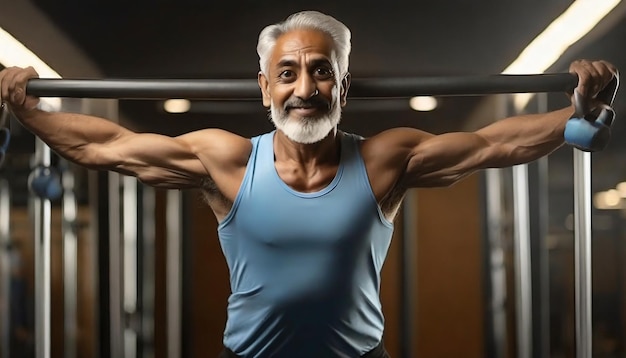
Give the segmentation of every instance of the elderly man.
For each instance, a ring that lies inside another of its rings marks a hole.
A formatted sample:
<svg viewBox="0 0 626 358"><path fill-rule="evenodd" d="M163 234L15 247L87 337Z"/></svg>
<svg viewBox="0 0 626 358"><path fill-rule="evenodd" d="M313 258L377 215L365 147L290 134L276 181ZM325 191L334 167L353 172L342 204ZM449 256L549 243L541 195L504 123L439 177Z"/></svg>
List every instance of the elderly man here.
<svg viewBox="0 0 626 358"><path fill-rule="evenodd" d="M349 29L336 19L312 10L294 14L283 22L266 27L260 34L257 50L261 61L258 79L264 106L269 107L276 130L250 139L218 129L206 129L175 137L133 132L104 119L74 113L50 113L37 109L37 99L26 95L27 80L38 76L32 68L9 68L0 73L1 96L26 128L43 140L60 155L83 166L135 176L144 183L162 188L201 188L218 221L219 238L230 270L231 293L228 303L228 318L224 333L225 357L388 357L382 343L384 323L379 296L380 272L391 240L394 216L408 188L450 185L477 170L490 167L502 167L528 162L549 154L563 144L564 126L574 111L571 106L554 112L506 118L475 132L435 135L411 128L395 128L366 139L337 129L350 84L348 61L351 46ZM578 90L590 103L618 72L612 65L602 61L575 61L570 69L580 77Z"/></svg>

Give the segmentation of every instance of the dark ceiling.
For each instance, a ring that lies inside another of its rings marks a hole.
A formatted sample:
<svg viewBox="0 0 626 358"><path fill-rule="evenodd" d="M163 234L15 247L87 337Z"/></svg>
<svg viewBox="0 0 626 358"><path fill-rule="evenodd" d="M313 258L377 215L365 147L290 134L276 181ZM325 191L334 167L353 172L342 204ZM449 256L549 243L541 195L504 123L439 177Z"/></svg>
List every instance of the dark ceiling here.
<svg viewBox="0 0 626 358"><path fill-rule="evenodd" d="M99 69L103 76L113 78L256 78L258 61L255 49L258 34L265 25L279 21L294 12L306 9L318 10L334 16L348 25L352 31L352 52L350 70L354 78L372 76L497 74L511 63L528 43L571 4L571 0L480 1L458 0L392 2L388 1L236 1L223 2L180 0L110 2L33 0L32 4L49 18ZM223 128L249 136L272 129L260 102L233 107L231 102L227 111L219 112L222 107L207 105L205 112L180 115L166 114L156 101L121 101L120 106L126 125L136 130L175 134L209 126ZM406 104L390 109L393 102L380 101L375 103L349 102L341 125L343 129L367 136L392 126L411 126L434 132L464 129L470 116L485 98L479 97L444 97L438 110L421 114L408 109ZM626 68L626 51L622 50L626 39L625 3L621 5L588 37L568 51L548 72L565 72L570 61L577 58L601 58L611 61L620 68ZM614 129L614 138L606 152L598 155L598 166L613 168L605 177L608 184L626 178L623 165L615 166L615 159L624 157L626 125L618 116ZM565 105L563 94L549 95L552 107ZM626 113L622 90L615 103L617 114ZM7 0L2 8L14 6L15 2ZM41 33L38 41L47 41L46 34Z"/></svg>

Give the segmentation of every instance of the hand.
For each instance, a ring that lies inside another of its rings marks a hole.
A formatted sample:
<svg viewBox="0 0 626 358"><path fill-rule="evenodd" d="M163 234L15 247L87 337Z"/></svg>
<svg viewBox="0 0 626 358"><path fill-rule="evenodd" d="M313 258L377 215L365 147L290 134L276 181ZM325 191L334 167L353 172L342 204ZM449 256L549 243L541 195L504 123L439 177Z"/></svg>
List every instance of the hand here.
<svg viewBox="0 0 626 358"><path fill-rule="evenodd" d="M619 76L618 69L609 62L603 61L576 60L570 65L569 72L577 74L579 80L577 88L575 90L581 97L587 101L586 106L591 109L597 106L599 102L606 101L606 98L597 98L598 94L601 93L614 78ZM574 97L572 95L572 102Z"/></svg>
<svg viewBox="0 0 626 358"><path fill-rule="evenodd" d="M17 113L31 110L35 108L39 102L39 98L26 95L26 86L29 79L40 77L33 67L24 68L14 67L10 67L0 71L0 101L8 104L11 110Z"/></svg>

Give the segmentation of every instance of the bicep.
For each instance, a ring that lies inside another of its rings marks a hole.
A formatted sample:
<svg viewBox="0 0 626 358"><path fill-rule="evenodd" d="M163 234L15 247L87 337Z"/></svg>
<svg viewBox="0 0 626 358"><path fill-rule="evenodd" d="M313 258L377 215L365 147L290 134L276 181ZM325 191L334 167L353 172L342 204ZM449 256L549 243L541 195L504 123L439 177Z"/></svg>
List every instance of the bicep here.
<svg viewBox="0 0 626 358"><path fill-rule="evenodd" d="M508 163L511 151L510 146L492 142L479 133L473 132L456 132L437 135L412 128L397 128L383 132L368 140L364 146L364 153L370 182L378 199L382 198L395 187L409 188L414 187L427 187L448 186L465 177L478 169L494 166L498 166L502 163Z"/></svg>
<svg viewBox="0 0 626 358"><path fill-rule="evenodd" d="M95 168L111 170L127 175L135 176L141 181L150 185L166 188L176 188L195 187L199 185L201 179L207 176L208 172L196 154L192 142L188 137L183 136L175 138L157 134L147 133L134 133L130 132L108 142L100 144L94 144L90 152L92 157L89 161Z"/></svg>

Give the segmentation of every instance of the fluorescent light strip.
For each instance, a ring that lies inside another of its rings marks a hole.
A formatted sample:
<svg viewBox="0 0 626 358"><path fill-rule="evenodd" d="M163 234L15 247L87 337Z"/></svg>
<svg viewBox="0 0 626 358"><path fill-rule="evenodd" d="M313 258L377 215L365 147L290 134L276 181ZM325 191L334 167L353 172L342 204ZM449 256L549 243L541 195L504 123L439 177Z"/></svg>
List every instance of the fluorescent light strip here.
<svg viewBox="0 0 626 358"><path fill-rule="evenodd" d="M524 49L517 59L501 73L506 74L528 74L543 73L561 57L569 47L578 41L589 32L608 14L619 4L622 0L578 0L573 2L571 6L557 18L538 36ZM514 105L518 111L523 110L534 94L520 94L515 96Z"/></svg>
<svg viewBox="0 0 626 358"><path fill-rule="evenodd" d="M32 66L42 78L61 78L61 76L25 46L6 31L0 27L0 47L3 51L0 51L0 62L4 67L19 66L19 67ZM58 111L61 107L61 98L42 98L40 102L41 108L52 111Z"/></svg>

